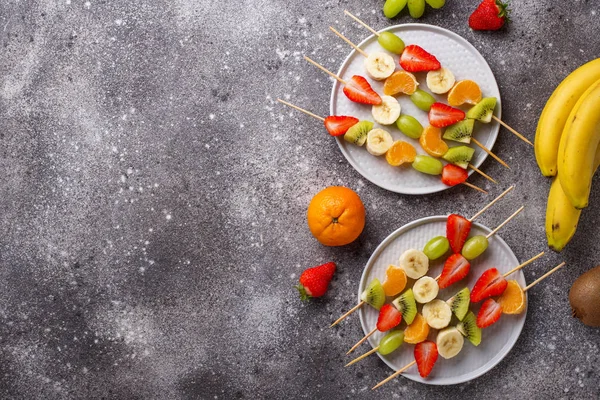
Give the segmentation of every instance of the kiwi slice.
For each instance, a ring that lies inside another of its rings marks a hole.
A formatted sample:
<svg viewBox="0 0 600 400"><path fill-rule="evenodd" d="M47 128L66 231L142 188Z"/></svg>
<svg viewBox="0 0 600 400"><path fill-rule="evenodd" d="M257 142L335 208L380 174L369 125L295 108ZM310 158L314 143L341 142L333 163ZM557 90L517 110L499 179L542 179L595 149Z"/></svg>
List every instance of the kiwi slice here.
<svg viewBox="0 0 600 400"><path fill-rule="evenodd" d="M378 310L384 305L386 299L385 292L379 280L375 277L370 283L365 290L361 293L361 300L365 302L373 307Z"/></svg>
<svg viewBox="0 0 600 400"><path fill-rule="evenodd" d="M481 328L478 327L476 321L476 317L472 311L469 311L465 317L456 327L462 335L466 337L474 346L478 346L481 342Z"/></svg>
<svg viewBox="0 0 600 400"><path fill-rule="evenodd" d="M471 136L473 131L474 125L474 119L466 119L461 121L446 128L443 138L449 140L468 144L471 140Z"/></svg>
<svg viewBox="0 0 600 400"><path fill-rule="evenodd" d="M344 135L344 140L351 143L361 146L366 142L368 132L372 130L374 125L372 121L360 121L351 127Z"/></svg>
<svg viewBox="0 0 600 400"><path fill-rule="evenodd" d="M461 321L464 319L469 309L470 301L470 291L468 287L466 287L460 291L449 300L447 302L455 316Z"/></svg>
<svg viewBox="0 0 600 400"><path fill-rule="evenodd" d="M416 316L417 312L417 307L416 303L412 289L409 289L391 303L400 311L405 322L409 325L411 324Z"/></svg>
<svg viewBox="0 0 600 400"><path fill-rule="evenodd" d="M478 103L474 106L465 114L468 119L475 119L481 122L486 123L491 122L494 109L496 105L497 99L494 97L487 97L489 98L484 98Z"/></svg>
<svg viewBox="0 0 600 400"><path fill-rule="evenodd" d="M474 150L470 147L463 145L449 148L447 152L442 156L444 160L461 167L466 169L474 154Z"/></svg>

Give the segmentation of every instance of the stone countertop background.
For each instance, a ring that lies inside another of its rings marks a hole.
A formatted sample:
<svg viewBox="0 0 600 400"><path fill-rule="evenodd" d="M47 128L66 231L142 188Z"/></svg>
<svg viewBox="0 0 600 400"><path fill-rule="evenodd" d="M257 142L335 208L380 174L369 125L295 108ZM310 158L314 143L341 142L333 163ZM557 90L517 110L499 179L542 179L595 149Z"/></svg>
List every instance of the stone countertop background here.
<svg viewBox="0 0 600 400"><path fill-rule="evenodd" d="M599 189L597 184L576 236L563 255L552 254L523 272L529 281L564 259L570 265L531 293L525 329L511 353L492 371L466 384L438 388L399 378L374 393L368 389L391 372L376 356L346 370L344 351L362 335L356 315L330 331L328 324L354 303L361 270L374 249L391 231L419 217L456 212L469 214L514 182L518 188L480 221L492 227L521 204L528 206L518 220L500 233L521 260L546 249L544 227L545 201L549 183L537 170L532 149L503 129L493 150L512 165L511 171L488 159L482 168L501 182L497 187L474 175L473 182L490 190L490 197L459 188L424 197L401 196L373 186L350 167L318 122L274 103L276 97L288 98L321 115L327 114L331 81L300 58L307 53L335 70L349 50L327 30L332 23L354 41L366 37L367 32L342 14L346 7L376 28L413 21L405 12L393 22L382 17L382 0L315 1L73 0L23 1L7 0L0 3L0 197L0 399L56 399L413 398L599 398L599 330L585 327L570 316L567 293L575 277L599 262ZM470 41L489 62L502 92L504 120L532 139L540 110L555 86L574 68L600 55L600 3L512 0L512 23L497 33L471 32L466 21L479 0L450 0L442 10L428 10L420 21L450 29ZM368 223L358 242L340 249L318 245L306 226L305 213L309 200L319 190L334 183L355 189L366 204ZM303 305L292 287L305 267L334 259L339 268L326 297Z"/></svg>

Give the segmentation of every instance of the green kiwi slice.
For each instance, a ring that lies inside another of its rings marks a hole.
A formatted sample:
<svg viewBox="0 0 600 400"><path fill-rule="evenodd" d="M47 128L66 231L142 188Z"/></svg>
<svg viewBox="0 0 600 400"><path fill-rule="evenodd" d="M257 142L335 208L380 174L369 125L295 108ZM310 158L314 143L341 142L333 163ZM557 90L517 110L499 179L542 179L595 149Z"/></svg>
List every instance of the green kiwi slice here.
<svg viewBox="0 0 600 400"><path fill-rule="evenodd" d="M406 291L391 303L400 311L405 322L409 325L411 324L416 316L417 312L417 307L416 303L412 289L409 289Z"/></svg>
<svg viewBox="0 0 600 400"><path fill-rule="evenodd" d="M467 119L475 119L481 122L486 123L491 122L494 109L498 100L494 97L489 97L483 99L469 110L466 114Z"/></svg>
<svg viewBox="0 0 600 400"><path fill-rule="evenodd" d="M474 125L474 119L466 119L461 121L446 128L443 139L469 144L471 141L471 136L473 131Z"/></svg>
<svg viewBox="0 0 600 400"><path fill-rule="evenodd" d="M385 292L379 280L375 277L370 283L365 290L361 293L361 300L365 302L373 307L378 310L384 305L386 299Z"/></svg>
<svg viewBox="0 0 600 400"><path fill-rule="evenodd" d="M470 301L470 291L468 287L466 287L460 291L449 300L447 302L455 316L461 321L464 319L469 309Z"/></svg>
<svg viewBox="0 0 600 400"><path fill-rule="evenodd" d="M474 154L474 149L463 145L449 148L449 150L443 155L443 159L451 163L466 169Z"/></svg>
<svg viewBox="0 0 600 400"><path fill-rule="evenodd" d="M360 121L351 127L344 135L344 140L351 143L361 146L366 142L368 132L372 130L374 125L372 121Z"/></svg>
<svg viewBox="0 0 600 400"><path fill-rule="evenodd" d="M482 335L481 328L478 327L476 321L476 317L472 311L469 311L463 320L456 327L462 335L466 337L474 346L478 346L481 342L481 337Z"/></svg>

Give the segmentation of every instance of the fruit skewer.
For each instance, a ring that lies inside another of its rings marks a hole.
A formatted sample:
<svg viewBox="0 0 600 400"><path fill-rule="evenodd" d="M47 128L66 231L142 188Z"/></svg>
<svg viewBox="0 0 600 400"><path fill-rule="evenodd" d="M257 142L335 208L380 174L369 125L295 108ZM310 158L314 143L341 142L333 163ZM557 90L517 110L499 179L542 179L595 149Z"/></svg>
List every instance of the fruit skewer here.
<svg viewBox="0 0 600 400"><path fill-rule="evenodd" d="M467 220L469 223L473 221L480 216L486 211L500 200L511 191L513 190L515 186L511 186L485 206L469 219ZM361 300L358 304L344 314L329 326L332 327L336 325L357 310L363 306L366 302L365 300ZM371 286L371 283L368 285Z"/></svg>
<svg viewBox="0 0 600 400"><path fill-rule="evenodd" d="M545 252L542 252L528 260L507 272L503 275L505 278L521 269L530 264L545 254ZM368 352L356 358L344 366L346 367L352 365L374 353L380 350L382 342L384 338L380 342L380 344ZM400 345L399 345L394 348L390 348L388 343L384 348L384 352L380 352L382 355L386 355L396 350ZM462 307L465 308L463 318L458 317L462 321L468 310L469 303L466 303L467 307ZM451 302L456 295L450 298L447 302Z"/></svg>
<svg viewBox="0 0 600 400"><path fill-rule="evenodd" d="M374 390L378 388L389 381L393 379L417 363L417 358L416 356L414 360L391 375L387 378L383 380L373 387L372 390ZM527 286L523 290L523 292L526 292L546 278L561 268L567 263L563 262ZM421 376L426 377L433 366L433 364L427 373L427 374L421 374L421 370L420 372ZM437 354L434 358L437 359ZM436 347L436 353L437 353L437 346Z"/></svg>
<svg viewBox="0 0 600 400"><path fill-rule="evenodd" d="M332 136L339 136L344 135L346 131L354 125L360 121L354 117L344 116L330 116L326 118L317 115L307 110L301 108L291 103L285 101L281 99L276 99L281 103L306 114L316 119L323 121L327 129ZM473 189L481 192L487 195L486 191L471 183L462 181L463 177L461 177L460 183ZM495 182L493 179L475 167L471 168L486 178ZM444 183L450 186L454 186L456 184L449 181Z"/></svg>

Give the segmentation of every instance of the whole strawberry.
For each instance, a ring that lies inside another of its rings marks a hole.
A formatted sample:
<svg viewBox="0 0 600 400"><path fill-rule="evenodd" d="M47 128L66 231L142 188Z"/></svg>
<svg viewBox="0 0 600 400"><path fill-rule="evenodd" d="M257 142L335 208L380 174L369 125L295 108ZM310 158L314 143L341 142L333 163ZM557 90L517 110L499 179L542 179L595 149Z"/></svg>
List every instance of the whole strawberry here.
<svg viewBox="0 0 600 400"><path fill-rule="evenodd" d="M475 11L471 15L469 18L469 26L474 30L498 30L510 19L508 18L509 10L506 3L503 3L499 0L483 0Z"/></svg>
<svg viewBox="0 0 600 400"><path fill-rule="evenodd" d="M336 270L336 266L334 262L329 262L322 265L306 269L301 275L299 279L299 285L294 287L299 291L301 300L308 300L312 297L320 297L324 295L328 289L328 285L332 278Z"/></svg>

